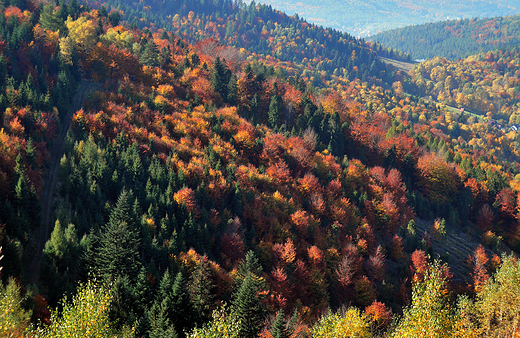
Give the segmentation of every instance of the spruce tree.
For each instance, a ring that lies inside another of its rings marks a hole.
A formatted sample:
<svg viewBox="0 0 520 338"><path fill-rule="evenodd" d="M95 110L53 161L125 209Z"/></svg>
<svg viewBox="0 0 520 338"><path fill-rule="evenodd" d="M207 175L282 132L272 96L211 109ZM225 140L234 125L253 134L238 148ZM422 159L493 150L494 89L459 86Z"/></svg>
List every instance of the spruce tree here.
<svg viewBox="0 0 520 338"><path fill-rule="evenodd" d="M52 305L56 304L62 296L64 292L74 292L75 288L75 282L79 274L79 264L80 249L74 225L70 224L67 228L62 227L60 221L57 219L50 238L45 245L43 252L43 257L41 278L49 289L48 300Z"/></svg>
<svg viewBox="0 0 520 338"><path fill-rule="evenodd" d="M153 39L150 39L141 55L140 60L142 63L150 67L156 67L160 65L159 62L159 51Z"/></svg>
<svg viewBox="0 0 520 338"><path fill-rule="evenodd" d="M7 79L6 79L8 71L7 61L4 55L5 54L0 54L0 88L3 89L4 89L5 84Z"/></svg>
<svg viewBox="0 0 520 338"><path fill-rule="evenodd" d="M255 93L252 98L250 104L250 116L248 116L251 120L252 124L256 124L260 122L260 103L260 99L257 93Z"/></svg>
<svg viewBox="0 0 520 338"><path fill-rule="evenodd" d="M172 317L172 322L180 337L185 337L185 331L188 331L194 327L195 314L192 307L189 293L186 287L187 282L182 272L179 272L176 277L173 286L171 294L171 301L173 309Z"/></svg>
<svg viewBox="0 0 520 338"><path fill-rule="evenodd" d="M109 222L105 226L100 239L98 254L96 260L96 272L105 280L114 280L125 275L129 277L134 282L140 270L141 264L139 254L139 236L140 234L130 202L131 200L131 194L123 190L118 200L115 208L111 213Z"/></svg>
<svg viewBox="0 0 520 338"><path fill-rule="evenodd" d="M211 84L213 88L216 93L220 94L221 98L226 101L228 96L228 86L230 78L230 72L226 66L225 61L221 61L220 57L217 56L214 62L213 68L211 74Z"/></svg>
<svg viewBox="0 0 520 338"><path fill-rule="evenodd" d="M58 31L62 32L66 30L66 27L64 23L64 19L61 18L58 12L54 10L55 6L50 3L42 7L43 9L40 14L40 18L39 22L42 27L49 30Z"/></svg>
<svg viewBox="0 0 520 338"><path fill-rule="evenodd" d="M190 278L190 281L188 287L192 304L197 317L196 320L199 324L207 321L210 317L212 309L213 301L212 288L213 290L214 285L210 277L211 272L209 261L205 255L202 260L197 265Z"/></svg>
<svg viewBox="0 0 520 338"><path fill-rule="evenodd" d="M163 300L167 300L170 304L171 300L171 291L173 286L173 282L171 278L171 274L169 273L169 269L167 269L161 279L159 287L157 301L162 302Z"/></svg>
<svg viewBox="0 0 520 338"><path fill-rule="evenodd" d="M174 314L174 304L172 295L173 283L168 268L162 277L156 299L150 311L150 337L178 337L178 335L173 322Z"/></svg>
<svg viewBox="0 0 520 338"><path fill-rule="evenodd" d="M230 105L235 106L237 103L238 90L237 81L237 77L233 74L232 76L231 74L229 81L227 91L228 92L227 101Z"/></svg>
<svg viewBox="0 0 520 338"><path fill-rule="evenodd" d="M258 281L263 281L263 278L261 278L262 268L260 264L253 251L248 251L244 260L240 263L235 279L235 284L237 285L237 289L239 288L245 278L245 276L249 273L253 274Z"/></svg>
<svg viewBox="0 0 520 338"><path fill-rule="evenodd" d="M149 319L150 327L149 338L177 338L178 336L173 325L172 325L168 316L167 306L165 301L161 302L156 302L152 307L149 314Z"/></svg>
<svg viewBox="0 0 520 338"><path fill-rule="evenodd" d="M139 307L139 314L144 315L146 310L150 308L152 301L152 288L148 278L146 269L142 265L139 274L137 277L136 285L135 285L133 293L134 294L134 298Z"/></svg>
<svg viewBox="0 0 520 338"><path fill-rule="evenodd" d="M134 296L134 284L130 277L130 276L123 275L121 276L117 276L113 283L110 291L113 297L110 309L110 315L111 321L115 324L117 328L128 327L134 325L139 318L140 315L138 310L139 306Z"/></svg>
<svg viewBox="0 0 520 338"><path fill-rule="evenodd" d="M257 337L261 329L261 326L264 320L266 311L259 292L262 291L257 282L256 278L252 273L248 272L233 298L232 309L233 315L239 320L239 330L238 337L253 338Z"/></svg>
<svg viewBox="0 0 520 338"><path fill-rule="evenodd" d="M15 221L19 224L13 229L18 233L18 238L25 236L25 232L31 231L31 228L40 223L40 206L35 189L26 172L26 168L21 154L17 154L16 163L14 170L15 172L15 180L16 184L14 188L15 194L14 205L16 209L18 219Z"/></svg>
<svg viewBox="0 0 520 338"><path fill-rule="evenodd" d="M272 96L270 102L268 114L268 117L269 125L273 128L277 127L279 122L280 117L280 113L277 96Z"/></svg>
<svg viewBox="0 0 520 338"><path fill-rule="evenodd" d="M274 338L289 338L289 333L286 327L285 316L284 311L280 309L277 313L275 320L273 324L270 332L273 337Z"/></svg>

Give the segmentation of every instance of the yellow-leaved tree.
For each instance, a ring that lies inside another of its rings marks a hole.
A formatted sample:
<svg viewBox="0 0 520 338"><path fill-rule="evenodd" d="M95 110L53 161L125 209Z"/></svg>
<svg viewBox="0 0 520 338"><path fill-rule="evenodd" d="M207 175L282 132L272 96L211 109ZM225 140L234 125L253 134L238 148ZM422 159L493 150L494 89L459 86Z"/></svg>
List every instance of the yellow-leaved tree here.
<svg viewBox="0 0 520 338"><path fill-rule="evenodd" d="M482 289L477 295L475 306L481 325L482 334L487 337L520 337L520 262L516 257L510 256L504 256L502 265L488 283L484 285Z"/></svg>
<svg viewBox="0 0 520 338"><path fill-rule="evenodd" d="M104 286L99 285L94 282L89 282L78 287L77 294L72 298L72 302L67 302L65 297L62 302L63 309L60 314L56 311L51 313L50 325L37 328L33 330L33 335L39 337L47 338L84 337L98 338L113 337L132 337L133 335L130 329L124 329L120 332L116 331L110 321L109 314L110 306L113 298L108 289Z"/></svg>
<svg viewBox="0 0 520 338"><path fill-rule="evenodd" d="M69 36L72 40L79 51L83 51L87 52L92 49L95 45L97 41L96 36L96 31L95 26L92 20L89 20L85 17L81 17L76 20L73 20L70 15L66 20L65 24L69 32Z"/></svg>
<svg viewBox="0 0 520 338"><path fill-rule="evenodd" d="M59 49L60 55L64 63L68 65L73 65L74 61L74 46L73 41L70 37L66 36L68 37L63 37L59 39Z"/></svg>
<svg viewBox="0 0 520 338"><path fill-rule="evenodd" d="M357 308L351 307L342 314L341 311L334 313L330 312L323 316L314 326L311 331L313 338L359 338L370 337L370 325L368 319L363 315L360 312Z"/></svg>
<svg viewBox="0 0 520 338"><path fill-rule="evenodd" d="M422 279L417 279L412 290L412 302L410 306L404 309L403 315L391 335L391 337L409 337L434 338L453 337L454 326L455 322L455 313L449 302L447 283L444 270L446 266L442 266L437 262L433 262L426 270Z"/></svg>
<svg viewBox="0 0 520 338"><path fill-rule="evenodd" d="M187 337L191 338L239 338L239 323L238 319L234 316L225 312L224 306L213 312L212 320L200 328L195 328L192 333Z"/></svg>
<svg viewBox="0 0 520 338"><path fill-rule="evenodd" d="M108 29L106 34L100 36L100 39L108 45L115 44L119 48L125 48L131 50L134 40L132 33L131 33L120 26L116 27L112 27Z"/></svg>
<svg viewBox="0 0 520 338"><path fill-rule="evenodd" d="M31 316L31 312L24 310L22 304L23 300L21 296L21 292L20 287L13 278L10 278L6 286L4 286L0 281L0 337L23 337L29 325L29 321Z"/></svg>

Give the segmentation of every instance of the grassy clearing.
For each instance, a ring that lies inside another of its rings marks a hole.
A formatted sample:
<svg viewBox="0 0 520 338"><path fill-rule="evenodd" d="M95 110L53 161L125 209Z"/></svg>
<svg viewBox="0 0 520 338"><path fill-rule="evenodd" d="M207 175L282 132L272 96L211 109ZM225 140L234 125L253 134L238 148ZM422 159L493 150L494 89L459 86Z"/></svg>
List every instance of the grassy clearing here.
<svg viewBox="0 0 520 338"><path fill-rule="evenodd" d="M381 61L382 61L395 67L400 70L407 72L414 68L417 64L418 63L412 62L408 62L391 59L382 57L379 57Z"/></svg>

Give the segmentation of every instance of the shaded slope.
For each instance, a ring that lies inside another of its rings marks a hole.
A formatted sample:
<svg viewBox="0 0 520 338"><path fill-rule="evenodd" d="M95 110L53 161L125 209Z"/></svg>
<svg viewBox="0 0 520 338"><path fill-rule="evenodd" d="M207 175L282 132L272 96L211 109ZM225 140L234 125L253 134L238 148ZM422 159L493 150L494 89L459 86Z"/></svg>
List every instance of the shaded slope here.
<svg viewBox="0 0 520 338"><path fill-rule="evenodd" d="M485 19L474 19L454 20L431 23L394 29L371 36L369 40L379 42L387 46L401 50L412 55L414 59L427 59L439 56L452 60L466 57L470 55L497 49L502 49L508 46L514 46L520 42L520 15Z"/></svg>

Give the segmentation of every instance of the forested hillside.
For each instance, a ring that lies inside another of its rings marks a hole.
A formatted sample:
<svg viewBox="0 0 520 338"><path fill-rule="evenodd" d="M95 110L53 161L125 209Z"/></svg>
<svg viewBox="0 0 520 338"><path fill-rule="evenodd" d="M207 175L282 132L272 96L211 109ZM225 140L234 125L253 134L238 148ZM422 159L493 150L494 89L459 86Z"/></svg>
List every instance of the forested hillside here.
<svg viewBox="0 0 520 338"><path fill-rule="evenodd" d="M502 126L511 126L520 122L517 118L520 86L518 79L518 66L520 62L520 52L518 48L512 48L479 54L454 62L441 58L434 58L420 64L410 72L410 82L406 85L409 91L419 95L427 95L432 96L442 103L465 108L482 116L497 120Z"/></svg>
<svg viewBox="0 0 520 338"><path fill-rule="evenodd" d="M402 51L412 55L413 59L428 59L436 57L444 57L451 60L455 60L483 52L515 46L520 42L520 15L479 19L478 18L444 21L393 29L373 35L369 39Z"/></svg>
<svg viewBox="0 0 520 338"><path fill-rule="evenodd" d="M315 71L335 72L350 79L359 78L365 81L370 78L388 80L385 66L376 55L405 59L407 55L375 45L367 46L364 41L337 30L311 24L295 16L291 17L266 5L257 5L254 1L248 4L226 0L207 2L199 0L185 2L180 0L158 3L152 1L130 2L120 2L109 0L104 4L120 11L122 19L141 29L162 29L175 32L192 43L209 38L214 38L227 45L245 49L256 54L273 57L281 61L300 63ZM113 17L119 12L112 12Z"/></svg>
<svg viewBox="0 0 520 338"><path fill-rule="evenodd" d="M366 58L358 58L356 50L372 53L361 41L352 40L351 65L343 71L314 68L312 63L278 60L275 55L248 52L207 38L191 44L181 30L189 31L197 23L195 14L179 19L177 33L151 27L141 30L120 20L120 12L102 7L95 9L76 3L44 4L13 2L0 9L0 69L5 79L0 88L1 121L0 198L1 247L0 332L16 336L60 337L79 336L102 337L247 337L416 336L427 328L439 336L496 336L517 330L520 263L512 256L500 256L505 244L517 251L520 247L519 211L520 171L516 157L503 150L515 144L515 135L449 111L444 105L405 92L417 89L415 77L390 68L363 79ZM448 253L437 254L448 237L464 231L467 236L467 257L450 258ZM455 260L473 273L450 270L450 263ZM56 142L71 123L61 152ZM60 155L56 175L52 175L51 160ZM45 211L50 211L50 228L46 231ZM79 101L83 109L70 109ZM42 202L49 193L49 204Z"/></svg>
<svg viewBox="0 0 520 338"><path fill-rule="evenodd" d="M297 13L302 17L311 22L344 31L357 36L367 37L379 32L406 26L422 24L450 19L477 18L487 18L520 14L520 7L517 1L512 0L502 1L491 0L471 1L449 1L437 0L431 1L417 0L413 2L398 0L393 1L385 0L344 1L288 0L262 0L258 2L270 5L289 14Z"/></svg>

